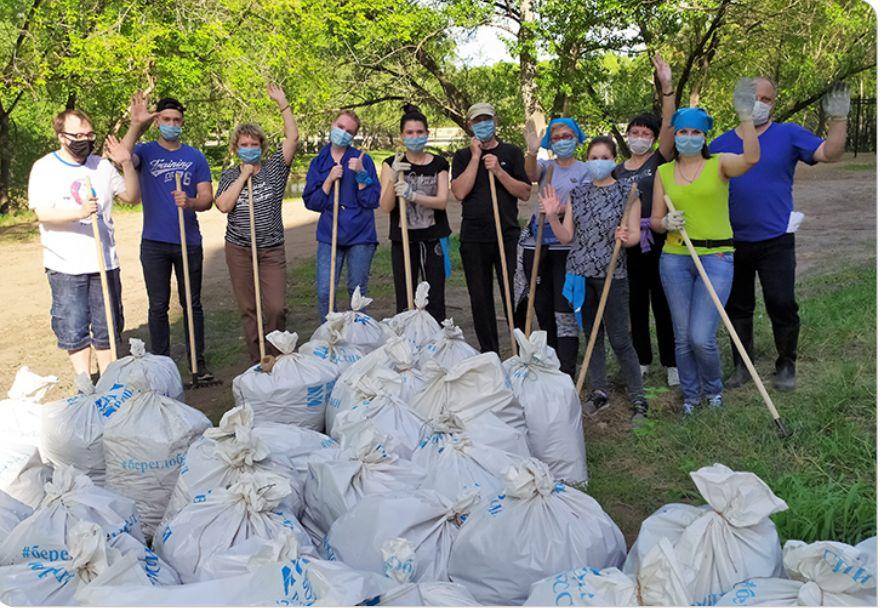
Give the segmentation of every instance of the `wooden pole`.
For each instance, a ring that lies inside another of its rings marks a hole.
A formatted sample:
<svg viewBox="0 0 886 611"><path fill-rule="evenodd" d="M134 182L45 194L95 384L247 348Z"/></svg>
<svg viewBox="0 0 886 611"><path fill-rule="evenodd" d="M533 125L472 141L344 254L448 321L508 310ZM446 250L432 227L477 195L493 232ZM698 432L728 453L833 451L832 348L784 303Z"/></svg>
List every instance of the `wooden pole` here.
<svg viewBox="0 0 886 611"><path fill-rule="evenodd" d="M334 183L334 203L331 236L331 255L329 279L328 312L333 314L335 299L336 257L338 234L339 204L340 200L340 179L336 179Z"/></svg>
<svg viewBox="0 0 886 611"><path fill-rule="evenodd" d="M533 261L531 269L528 300L527 301L527 310L525 326L527 339L530 336L532 327L534 303L536 294L538 273L540 265L542 244L543 242L543 231L545 223L545 213L539 204L539 212L536 218L537 231ZM541 191L546 185L551 184L555 161L552 161L547 170L545 176L545 180L539 186L539 203L541 196Z"/></svg>
<svg viewBox="0 0 886 611"><path fill-rule="evenodd" d="M252 176L250 176L247 181L250 230L252 261L257 324L260 356L260 360L264 362L265 356L265 341L259 271L255 227L254 205Z"/></svg>
<svg viewBox="0 0 886 611"><path fill-rule="evenodd" d="M791 434L781 420L780 416L755 367L732 324L705 270L697 252L685 229L680 229L680 234L686 246L700 276L744 364L751 376L776 426L780 437L787 437ZM675 208L669 197L665 194L664 201L669 211L674 212Z"/></svg>
<svg viewBox="0 0 886 611"><path fill-rule="evenodd" d="M115 324L115 319L113 316L106 266L98 221L97 212L91 215L91 222L98 262L101 287L104 305L104 309L109 336L109 347L112 360L117 360L117 344ZM91 197L98 197L92 187L90 177L85 177L85 184L87 191Z"/></svg>
<svg viewBox="0 0 886 611"><path fill-rule="evenodd" d="M404 263L405 282L408 310L414 309L413 281L408 230L407 213L406 208L407 204L404 197L399 197L399 217ZM398 176L399 181L405 181L405 175L403 171L399 171ZM396 160L402 159L402 154L398 154Z"/></svg>
<svg viewBox="0 0 886 611"><path fill-rule="evenodd" d="M186 313L186 318L188 331L190 358L190 365L192 376L192 382L196 384L197 366L195 343L195 330L193 314L191 286L190 281L189 262L187 249L186 234L183 211L182 207L178 207L178 218L185 291ZM176 191L182 191L182 173L176 172L175 176L176 182Z"/></svg>
<svg viewBox="0 0 886 611"><path fill-rule="evenodd" d="M493 172L489 169L488 174L492 201L492 205L497 238L502 272L502 280L505 294L504 297L506 313L509 329L511 346L513 356L518 354L514 333L513 310L510 289L510 280L505 251L501 226L500 214L498 206L497 194Z"/></svg>

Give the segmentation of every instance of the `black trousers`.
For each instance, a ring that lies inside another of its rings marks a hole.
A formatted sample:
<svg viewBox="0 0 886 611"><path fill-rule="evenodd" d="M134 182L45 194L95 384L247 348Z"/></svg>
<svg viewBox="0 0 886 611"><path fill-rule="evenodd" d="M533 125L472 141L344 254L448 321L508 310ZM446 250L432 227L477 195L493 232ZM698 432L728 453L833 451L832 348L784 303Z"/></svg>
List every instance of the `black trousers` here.
<svg viewBox="0 0 886 611"><path fill-rule="evenodd" d="M499 352L499 341L493 290L493 275L497 275L502 304L506 303L497 241L491 242L461 242L460 252L471 304L474 328L481 352ZM504 246L509 284L511 291L511 300L513 306L513 278L516 267L516 258L517 238L505 241Z"/></svg>
<svg viewBox="0 0 886 611"><path fill-rule="evenodd" d="M575 373L579 341L579 331L572 308L562 293L566 272L566 262L569 250L552 250L543 245L541 251L534 306L539 328L547 332L547 344L556 350L561 371L571 376ZM531 271L536 249L525 249L523 253L523 268L528 284L531 280ZM519 325L525 332L525 317L519 321Z"/></svg>
<svg viewBox="0 0 886 611"><path fill-rule="evenodd" d="M413 291L421 280L428 281L430 287L426 311L434 317L439 324L446 318L445 301L445 268L441 240L431 240L429 241L415 241L409 243ZM397 312L406 311L408 303L406 288L402 242L391 242L391 256Z"/></svg>
<svg viewBox="0 0 886 611"><path fill-rule="evenodd" d="M642 253L639 246L628 248L626 261L629 285L629 302L632 339L640 364L648 366L653 360L649 316L650 303L654 317L660 362L663 367L676 367L674 335L669 307L662 285L659 270L661 247L657 244L648 253Z"/></svg>
<svg viewBox="0 0 886 611"><path fill-rule="evenodd" d="M795 365L800 325L799 310L795 295L795 235L788 233L773 239L757 242L735 242L733 288L726 306L727 313L748 353L753 360L753 318L755 307L755 278L759 276L766 310L772 325L775 346L778 354L776 369ZM741 361L738 352L733 345L733 359L737 366Z"/></svg>
<svg viewBox="0 0 886 611"><path fill-rule="evenodd" d="M141 240L140 256L149 304L148 319L152 353L169 356L170 352L170 336L168 310L171 292L170 280L174 268L178 289L179 299L183 312L184 339L189 361L190 355L189 331L186 316L186 300L183 269L180 245L149 240ZM199 368L205 367L204 350L204 317L201 301L202 271L203 258L202 245L188 245L189 275L191 290L195 335L196 360Z"/></svg>

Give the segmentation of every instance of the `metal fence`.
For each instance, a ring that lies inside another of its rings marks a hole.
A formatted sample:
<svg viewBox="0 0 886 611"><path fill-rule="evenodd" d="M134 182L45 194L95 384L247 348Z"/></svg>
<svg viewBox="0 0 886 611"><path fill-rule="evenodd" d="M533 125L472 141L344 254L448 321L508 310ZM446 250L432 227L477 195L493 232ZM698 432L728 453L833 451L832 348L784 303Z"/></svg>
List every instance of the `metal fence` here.
<svg viewBox="0 0 886 611"><path fill-rule="evenodd" d="M852 105L849 118L847 151L852 151L855 157L860 152L876 152L877 137L876 130L877 109L876 98L859 98L852 99Z"/></svg>

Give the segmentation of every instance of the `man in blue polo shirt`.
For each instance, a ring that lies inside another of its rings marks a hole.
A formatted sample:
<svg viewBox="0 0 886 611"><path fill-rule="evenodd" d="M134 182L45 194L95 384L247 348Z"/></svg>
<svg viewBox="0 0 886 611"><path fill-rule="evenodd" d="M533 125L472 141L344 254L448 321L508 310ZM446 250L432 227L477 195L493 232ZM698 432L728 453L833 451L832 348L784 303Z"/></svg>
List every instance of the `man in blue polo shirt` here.
<svg viewBox="0 0 886 611"><path fill-rule="evenodd" d="M149 302L148 318L152 353L170 355L168 310L171 291L170 283L173 268L176 276L181 307L185 309L185 289L178 215L178 208L183 209L187 247L194 325L197 377L201 381L210 381L214 376L206 369L204 354L204 318L201 301L202 269L203 258L202 243L196 212L208 210L212 206L213 196L210 171L206 158L202 153L180 141L184 120L184 106L174 98L163 98L158 101L154 112L148 111L145 96L138 92L132 99L130 108L131 124L123 142L131 147L153 123L159 131L157 140L135 145L132 161L139 172L143 209L143 228L140 255ZM185 344L190 358L189 327L184 323ZM181 174L182 191L177 190L175 174Z"/></svg>
<svg viewBox="0 0 886 611"><path fill-rule="evenodd" d="M850 100L849 88L842 84L835 85L823 99L823 108L829 120L827 138L823 139L797 124L773 122L772 116L776 101L776 86L769 78L755 78L756 94L754 121L759 138L761 153L760 161L744 175L730 181L730 218L734 234L734 275L732 289L726 308L732 323L749 354L753 359L753 317L755 306L755 277L759 276L766 309L772 324L775 345L778 353L774 383L775 388L786 390L795 388L795 369L800 323L795 295L795 239L788 227L793 206L792 191L795 167L799 160L809 165L840 160L845 148ZM710 146L711 153L741 153L744 145L733 129L715 139ZM734 372L724 385L728 388L737 388L751 379L733 345Z"/></svg>

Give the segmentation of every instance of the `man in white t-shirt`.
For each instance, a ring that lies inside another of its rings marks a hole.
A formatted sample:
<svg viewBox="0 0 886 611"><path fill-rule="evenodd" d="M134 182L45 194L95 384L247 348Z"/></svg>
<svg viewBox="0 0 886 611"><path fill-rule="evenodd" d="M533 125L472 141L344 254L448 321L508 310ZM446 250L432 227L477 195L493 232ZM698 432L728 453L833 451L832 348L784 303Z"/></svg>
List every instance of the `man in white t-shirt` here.
<svg viewBox="0 0 886 611"><path fill-rule="evenodd" d="M34 162L29 179L29 206L37 215L43 249L43 260L52 293L51 324L60 348L68 351L75 373L90 373L90 347L95 349L100 372L104 370L111 360L110 343L99 274L99 265L90 218L93 213L97 214L116 334L119 340L123 325L119 264L115 250L114 231L111 213L114 196L127 203L136 203L140 198L138 177L131 160L132 152L109 134L106 144L110 159L123 168L123 177L108 160L92 154L95 136L90 118L79 110L64 110L53 119L53 126L61 148ZM87 189L86 178L91 182L92 192Z"/></svg>

